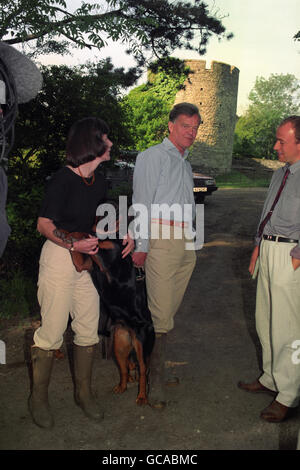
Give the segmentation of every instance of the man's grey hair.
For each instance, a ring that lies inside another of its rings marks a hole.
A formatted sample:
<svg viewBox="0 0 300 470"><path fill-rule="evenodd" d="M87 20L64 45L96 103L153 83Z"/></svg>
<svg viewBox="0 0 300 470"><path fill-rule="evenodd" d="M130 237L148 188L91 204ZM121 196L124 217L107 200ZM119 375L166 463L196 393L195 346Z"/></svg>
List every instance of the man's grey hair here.
<svg viewBox="0 0 300 470"><path fill-rule="evenodd" d="M199 121L201 124L201 118L199 110L197 106L191 103L184 102L178 104L174 106L169 115L169 121L174 123L176 119L177 119L179 115L186 115L191 117L195 115L199 116Z"/></svg>

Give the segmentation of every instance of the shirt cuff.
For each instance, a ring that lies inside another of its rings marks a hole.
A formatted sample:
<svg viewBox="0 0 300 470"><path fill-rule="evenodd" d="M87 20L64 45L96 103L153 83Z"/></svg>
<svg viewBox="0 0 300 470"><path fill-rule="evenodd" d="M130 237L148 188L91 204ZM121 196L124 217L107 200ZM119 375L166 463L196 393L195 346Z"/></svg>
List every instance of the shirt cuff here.
<svg viewBox="0 0 300 470"><path fill-rule="evenodd" d="M254 243L256 246L259 245L261 241L261 237L256 236L254 240Z"/></svg>
<svg viewBox="0 0 300 470"><path fill-rule="evenodd" d="M149 240L147 239L138 239L136 240L135 241L135 252L148 252L149 242Z"/></svg>

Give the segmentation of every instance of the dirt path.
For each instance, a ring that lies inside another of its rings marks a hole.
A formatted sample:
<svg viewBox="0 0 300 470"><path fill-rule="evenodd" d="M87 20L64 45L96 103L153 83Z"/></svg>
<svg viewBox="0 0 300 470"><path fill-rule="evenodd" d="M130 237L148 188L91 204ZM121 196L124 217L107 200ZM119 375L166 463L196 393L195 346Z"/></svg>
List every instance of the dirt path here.
<svg viewBox="0 0 300 470"><path fill-rule="evenodd" d="M295 449L298 430L300 426L299 415L289 421L277 425L263 422L259 417L259 413L272 399L267 396L253 396L240 391L235 384L241 379L252 379L257 376L260 351L255 332L254 318L255 294L255 282L246 274L252 246L252 238L266 193L265 189L247 190L219 190L208 199L205 205L205 247L197 253L197 265L181 308L177 315L175 327L168 339L167 367L170 372L180 378L180 386L167 388L168 408L162 412L156 411L147 406L141 408L135 405L137 387L133 386L122 396L113 395L111 391L118 380L117 370L113 362L102 358L100 348L95 367L94 381L99 401L105 410L105 419L101 425L90 423L73 401L73 389L67 357L68 336L64 346L65 358L55 362L50 388L50 401L55 419L55 429L45 431L38 428L32 422L27 409L27 399L29 391L28 371L24 359L24 337L29 337L31 333L29 320L18 326L11 323L1 330L0 337L7 344L7 365L0 365L0 449L40 449L113 451L146 450L259 450Z"/></svg>

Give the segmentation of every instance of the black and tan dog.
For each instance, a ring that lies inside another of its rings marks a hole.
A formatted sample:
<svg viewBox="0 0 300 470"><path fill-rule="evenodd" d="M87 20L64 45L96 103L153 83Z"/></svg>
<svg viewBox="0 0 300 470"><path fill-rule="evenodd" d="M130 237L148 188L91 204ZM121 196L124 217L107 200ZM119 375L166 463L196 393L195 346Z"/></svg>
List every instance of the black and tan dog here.
<svg viewBox="0 0 300 470"><path fill-rule="evenodd" d="M139 380L139 391L136 401L138 405L147 404L147 370L151 353L154 345L155 335L150 312L148 308L145 280L138 276L130 255L122 259L122 251L124 247L121 240L117 238L99 241L99 249L97 254L92 256L85 255L75 251L71 252L72 259L77 271L89 270L95 286L100 296L101 305L100 326L99 333L107 336L112 335L112 344L114 355L120 371L120 382L114 389L115 393L123 393L127 388L127 382L131 381L130 371L133 367L133 356L138 366ZM76 241L89 235L77 232L69 233L63 230L56 230L55 235L67 241Z"/></svg>

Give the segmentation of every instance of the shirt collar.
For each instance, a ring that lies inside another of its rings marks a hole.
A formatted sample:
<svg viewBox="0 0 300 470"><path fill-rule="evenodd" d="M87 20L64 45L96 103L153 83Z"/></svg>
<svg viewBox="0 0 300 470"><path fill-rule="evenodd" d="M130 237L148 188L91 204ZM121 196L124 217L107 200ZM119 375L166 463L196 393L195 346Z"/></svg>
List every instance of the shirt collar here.
<svg viewBox="0 0 300 470"><path fill-rule="evenodd" d="M182 156L181 154L174 144L166 137L163 141L162 143L168 150L172 150L172 151L176 150L177 154L182 158L186 160L189 154L189 152L187 148Z"/></svg>
<svg viewBox="0 0 300 470"><path fill-rule="evenodd" d="M289 168L291 174L292 173L296 173L299 169L300 171L300 160L298 161L293 164L292 165L288 163L283 167L284 171L288 168Z"/></svg>

